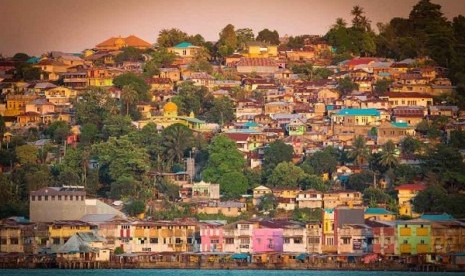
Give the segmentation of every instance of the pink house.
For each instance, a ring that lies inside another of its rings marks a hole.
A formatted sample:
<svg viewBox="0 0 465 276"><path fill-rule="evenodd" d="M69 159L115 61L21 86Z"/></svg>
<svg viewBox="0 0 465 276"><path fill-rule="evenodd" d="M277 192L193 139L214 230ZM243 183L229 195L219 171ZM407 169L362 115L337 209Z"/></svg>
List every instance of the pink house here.
<svg viewBox="0 0 465 276"><path fill-rule="evenodd" d="M253 229L253 253L264 252L283 252L283 228L270 228L264 227L266 228L261 228Z"/></svg>
<svg viewBox="0 0 465 276"><path fill-rule="evenodd" d="M201 252L223 252L224 233L223 228L224 224L217 222L205 222L200 226L201 246Z"/></svg>

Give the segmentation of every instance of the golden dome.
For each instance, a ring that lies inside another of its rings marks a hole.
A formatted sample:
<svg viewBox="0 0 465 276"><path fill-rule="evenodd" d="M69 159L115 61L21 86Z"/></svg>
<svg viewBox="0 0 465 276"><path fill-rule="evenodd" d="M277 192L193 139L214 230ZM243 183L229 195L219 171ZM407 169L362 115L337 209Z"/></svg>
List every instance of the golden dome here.
<svg viewBox="0 0 465 276"><path fill-rule="evenodd" d="M177 112L178 108L176 104L172 102L169 102L164 105L163 109L165 113L168 112Z"/></svg>

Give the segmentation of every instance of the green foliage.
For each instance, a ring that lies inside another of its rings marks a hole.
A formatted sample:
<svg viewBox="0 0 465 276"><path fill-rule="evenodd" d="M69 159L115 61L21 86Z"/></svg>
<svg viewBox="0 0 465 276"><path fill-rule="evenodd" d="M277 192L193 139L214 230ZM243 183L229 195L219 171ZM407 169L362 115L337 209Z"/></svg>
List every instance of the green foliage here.
<svg viewBox="0 0 465 276"><path fill-rule="evenodd" d="M179 186L169 181L162 180L155 182L155 188L156 188L158 192L162 193L165 197L171 201L175 201L179 198L179 194L180 188Z"/></svg>
<svg viewBox="0 0 465 276"><path fill-rule="evenodd" d="M133 201L125 206L124 208L126 213L130 215L131 216L136 216L140 214L145 212L146 208L145 204L143 201L135 200L137 201Z"/></svg>
<svg viewBox="0 0 465 276"><path fill-rule="evenodd" d="M128 85L137 92L137 97L135 97L136 101L145 101L149 100L149 94L148 96L149 87L146 83L143 78L133 73L129 72L118 76L113 79L113 85L118 88L121 89Z"/></svg>
<svg viewBox="0 0 465 276"><path fill-rule="evenodd" d="M277 140L267 145L269 146L265 148L263 160L263 170L266 178L269 176L277 165L282 162L288 162L292 161L293 153L293 146L285 144L282 140Z"/></svg>
<svg viewBox="0 0 465 276"><path fill-rule="evenodd" d="M241 28L243 29L238 29L235 31L237 39L238 47L242 49L244 49L247 43L255 40L255 37L252 29L248 28Z"/></svg>
<svg viewBox="0 0 465 276"><path fill-rule="evenodd" d="M223 57L230 55L237 49L238 45L238 41L236 33L232 24L227 24L222 30L219 34L219 39L217 44L219 54Z"/></svg>
<svg viewBox="0 0 465 276"><path fill-rule="evenodd" d="M349 157L355 161L353 162L357 165L361 165L365 163L369 155L368 149L367 149L365 140L363 136L357 136L353 143L352 148L352 149L349 154Z"/></svg>
<svg viewBox="0 0 465 276"><path fill-rule="evenodd" d="M70 127L67 122L61 121L55 121L48 126L45 132L52 140L60 144L64 142L67 138L70 133Z"/></svg>
<svg viewBox="0 0 465 276"><path fill-rule="evenodd" d="M213 104L211 108L205 114L208 121L211 122L217 123L221 125L229 123L235 119L235 114L234 103L230 98L226 97L222 97L213 99Z"/></svg>
<svg viewBox="0 0 465 276"><path fill-rule="evenodd" d="M159 33L159 35L157 39L157 43L159 47L165 48L172 47L182 42L189 42L197 46L204 46L206 40L199 34L193 35L189 35L181 30L174 28L170 29L162 29Z"/></svg>
<svg viewBox="0 0 465 276"><path fill-rule="evenodd" d="M387 205L392 199L390 195L385 192L381 189L372 187L367 187L363 192L363 196L364 204L369 206L370 207L377 207L380 205Z"/></svg>
<svg viewBox="0 0 465 276"><path fill-rule="evenodd" d="M201 116L205 114L211 107L213 100L213 96L209 93L207 88L203 86L195 86L191 81L186 81L181 84L178 88L178 95L174 96L172 100L178 107L178 112L182 115L188 115L192 112L197 115Z"/></svg>
<svg viewBox="0 0 465 276"><path fill-rule="evenodd" d="M257 209L262 212L269 212L274 210L277 208L278 204L277 198L271 193L267 194L266 194L261 197L257 206Z"/></svg>
<svg viewBox="0 0 465 276"><path fill-rule="evenodd" d="M122 52L117 55L115 59L116 63L121 63L126 61L135 62L140 61L144 61L143 52L144 51L133 47L125 47L121 49Z"/></svg>
<svg viewBox="0 0 465 276"><path fill-rule="evenodd" d="M275 30L272 31L266 28L259 32L256 38L257 41L259 41L272 44L273 45L278 45L280 44L279 37L279 33Z"/></svg>
<svg viewBox="0 0 465 276"><path fill-rule="evenodd" d="M245 165L245 161L242 155L237 148L235 142L223 135L218 135L213 138L208 150L209 157L207 164L202 174L205 181L207 181L220 184L220 189L230 196L235 196L245 193L248 187L247 179L243 173Z"/></svg>
<svg viewBox="0 0 465 276"><path fill-rule="evenodd" d="M129 116L115 115L105 119L104 124L104 126L102 131L103 135L105 138L114 137L118 138L125 135L128 135L130 132L135 130L134 126L131 123L131 119Z"/></svg>
<svg viewBox="0 0 465 276"><path fill-rule="evenodd" d="M337 158L337 151L332 147L327 147L322 150L314 153L306 158L301 166L307 174L312 174L321 175L327 172L330 176L336 169L338 163Z"/></svg>
<svg viewBox="0 0 465 276"><path fill-rule="evenodd" d="M368 170L365 170L360 173L356 173L349 176L349 179L346 188L362 192L373 184L374 176L373 172L372 172Z"/></svg>
<svg viewBox="0 0 465 276"><path fill-rule="evenodd" d="M38 190L42 188L50 185L50 179L51 177L49 169L47 165L44 165L32 163L27 163L19 167L14 170L11 175L11 181L19 187L19 193L20 199L24 201L28 199L29 193L32 191Z"/></svg>
<svg viewBox="0 0 465 276"><path fill-rule="evenodd" d="M30 57L25 53L16 53L13 57L12 59L15 61L20 62L26 62Z"/></svg>
<svg viewBox="0 0 465 276"><path fill-rule="evenodd" d="M80 143L84 145L88 145L92 144L97 141L99 133L98 129L96 125L92 123L86 123L81 126L79 139Z"/></svg>
<svg viewBox="0 0 465 276"><path fill-rule="evenodd" d="M421 173L421 171L419 167L406 164L400 164L394 168L395 182L395 183L399 185L407 183L412 183Z"/></svg>
<svg viewBox="0 0 465 276"><path fill-rule="evenodd" d="M391 141L393 140L388 140L382 147L381 157L380 160L380 164L387 167L387 168L391 168L395 167L398 163L398 160L396 152L396 145Z"/></svg>
<svg viewBox="0 0 465 276"><path fill-rule="evenodd" d="M290 162L280 162L274 169L268 180L268 185L275 187L298 187L299 183L303 180L306 175L304 171Z"/></svg>
<svg viewBox="0 0 465 276"><path fill-rule="evenodd" d="M346 95L351 93L352 91L357 90L358 90L358 84L354 83L349 77L344 77L346 78L340 79L338 81L337 90L340 91L342 95Z"/></svg>
<svg viewBox="0 0 465 276"><path fill-rule="evenodd" d="M314 175L309 175L307 174L299 181L299 185L302 190L313 189L315 190L324 192L328 190L329 186L325 184L321 177Z"/></svg>
<svg viewBox="0 0 465 276"><path fill-rule="evenodd" d="M383 95L389 91L389 88L392 83L392 80L387 80L381 79L383 80L379 80L375 83L374 92L378 95Z"/></svg>
<svg viewBox="0 0 465 276"><path fill-rule="evenodd" d="M449 146L459 149L464 149L465 147L465 131L458 130L454 130L450 132Z"/></svg>
<svg viewBox="0 0 465 276"><path fill-rule="evenodd" d="M96 125L99 130L101 130L106 119L118 113L119 109L117 106L115 98L114 100L108 91L98 88L91 88L83 93L79 98L77 102L74 104L76 112L76 119L77 123L83 125L87 123L91 123Z"/></svg>
<svg viewBox="0 0 465 276"><path fill-rule="evenodd" d="M118 247L116 247L114 251L114 255L117 255L124 254L124 251L122 247L120 246Z"/></svg>
<svg viewBox="0 0 465 276"><path fill-rule="evenodd" d="M32 164L36 163L38 158L38 150L35 146L31 145L23 145L15 148L15 152L17 160L21 164L31 163Z"/></svg>
<svg viewBox="0 0 465 276"><path fill-rule="evenodd" d="M312 221L322 221L323 219L323 210L320 208L295 208L292 214L292 220L301 222L306 223Z"/></svg>
<svg viewBox="0 0 465 276"><path fill-rule="evenodd" d="M163 152L165 157L171 164L183 162L184 152L189 149L192 148L194 140L193 133L189 128L184 125L180 124L174 124L166 128L161 132Z"/></svg>
<svg viewBox="0 0 465 276"><path fill-rule="evenodd" d="M171 65L174 61L176 58L176 54L168 51L166 48L161 48L151 54L151 59L145 63L144 68L144 74L151 77L152 76L157 75L161 72L159 72L159 68L165 67Z"/></svg>
<svg viewBox="0 0 465 276"><path fill-rule="evenodd" d="M419 213L428 212L441 212L441 213L446 211L445 204L447 197L447 192L444 188L439 185L431 185L422 191L420 191L414 199L413 203L414 205L414 211Z"/></svg>

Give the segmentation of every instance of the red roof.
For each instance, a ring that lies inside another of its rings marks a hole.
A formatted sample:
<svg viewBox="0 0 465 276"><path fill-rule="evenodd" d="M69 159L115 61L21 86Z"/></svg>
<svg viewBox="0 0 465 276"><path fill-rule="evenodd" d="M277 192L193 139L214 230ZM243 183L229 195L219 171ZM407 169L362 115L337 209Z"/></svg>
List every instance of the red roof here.
<svg viewBox="0 0 465 276"><path fill-rule="evenodd" d="M397 190L406 190L417 191L421 191L427 188L426 187L424 184L404 184L399 186L398 186L394 189Z"/></svg>
<svg viewBox="0 0 465 276"><path fill-rule="evenodd" d="M247 141L247 140L250 135L251 134L241 133L225 133L226 136L230 139L237 142L240 141Z"/></svg>
<svg viewBox="0 0 465 276"><path fill-rule="evenodd" d="M275 61L271 59L267 58L242 58L237 64L237 66L270 66L277 67L277 65Z"/></svg>

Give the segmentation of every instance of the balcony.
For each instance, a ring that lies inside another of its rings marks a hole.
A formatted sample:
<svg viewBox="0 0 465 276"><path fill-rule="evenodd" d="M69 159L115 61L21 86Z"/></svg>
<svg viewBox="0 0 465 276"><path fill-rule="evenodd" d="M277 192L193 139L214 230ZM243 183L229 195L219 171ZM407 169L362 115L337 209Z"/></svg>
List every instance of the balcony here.
<svg viewBox="0 0 465 276"><path fill-rule="evenodd" d="M400 228L400 236L411 236L411 229L408 227L404 227Z"/></svg>
<svg viewBox="0 0 465 276"><path fill-rule="evenodd" d="M400 247L400 253L403 254L411 254L411 245L409 244L401 244Z"/></svg>
<svg viewBox="0 0 465 276"><path fill-rule="evenodd" d="M430 252L429 247L429 245L427 244L418 244L416 250L417 248L417 254L425 253L429 253Z"/></svg>
<svg viewBox="0 0 465 276"><path fill-rule="evenodd" d="M417 228L417 231L416 232L417 236L428 236L429 233L428 228Z"/></svg>

